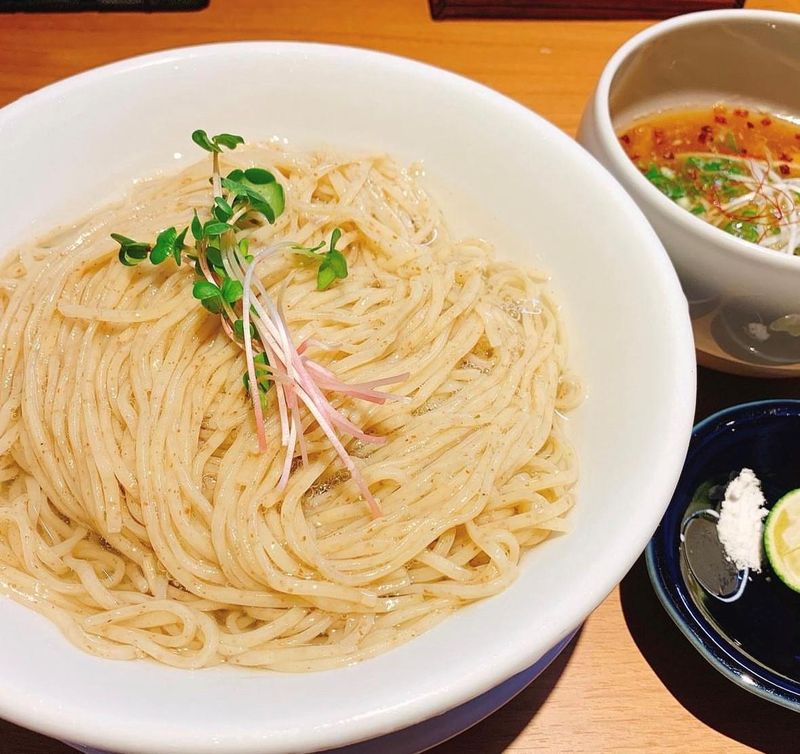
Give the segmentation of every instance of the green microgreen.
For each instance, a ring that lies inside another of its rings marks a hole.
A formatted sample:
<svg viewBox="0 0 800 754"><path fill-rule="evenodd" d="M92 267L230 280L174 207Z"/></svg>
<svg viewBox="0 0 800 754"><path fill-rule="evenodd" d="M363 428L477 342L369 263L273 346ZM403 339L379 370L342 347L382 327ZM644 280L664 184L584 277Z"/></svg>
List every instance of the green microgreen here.
<svg viewBox="0 0 800 754"><path fill-rule="evenodd" d="M253 256L249 252L249 239L246 237L241 239L238 243L237 249L239 254L247 263L251 263L253 260Z"/></svg>
<svg viewBox="0 0 800 754"><path fill-rule="evenodd" d="M220 153L223 147L232 150L238 145L244 143L244 139L240 136L231 134L223 133L209 137L205 130L199 129L193 132L191 137L194 142L203 149L212 153Z"/></svg>
<svg viewBox="0 0 800 754"><path fill-rule="evenodd" d="M173 258L177 266L180 266L182 253L186 247L185 242L186 236L189 229L187 225L177 236L171 250Z"/></svg>
<svg viewBox="0 0 800 754"><path fill-rule="evenodd" d="M178 235L177 231L175 227L169 227L158 234L155 244L150 254L150 262L157 265L165 261L168 257L173 256L173 250L176 244Z"/></svg>
<svg viewBox="0 0 800 754"><path fill-rule="evenodd" d="M211 220L203 225L203 236L210 237L219 236L228 231L233 230L233 226L226 222L222 222L215 220Z"/></svg>
<svg viewBox="0 0 800 754"><path fill-rule="evenodd" d="M215 197L214 200L215 205L212 211L215 218L220 222L226 223L231 219L234 214L234 210L226 200L222 197Z"/></svg>
<svg viewBox="0 0 800 754"><path fill-rule="evenodd" d="M194 298L198 299L203 307L215 314L219 314L224 309L224 300L220 288L215 284L205 279L199 279L194 281L192 292Z"/></svg>
<svg viewBox="0 0 800 754"><path fill-rule="evenodd" d="M238 280L226 277L222 283L220 290L221 295L225 302L229 304L233 304L237 302L242 298L243 292L243 284Z"/></svg>
<svg viewBox="0 0 800 754"><path fill-rule="evenodd" d="M146 259L152 248L150 244L133 240L120 234L113 233L111 236L120 246L118 254L119 261L126 266L135 266Z"/></svg>
<svg viewBox="0 0 800 754"><path fill-rule="evenodd" d="M284 210L285 206L285 198L282 186L276 180L273 174L261 168L251 168L246 170L234 169L221 182L223 188L230 192L233 197L232 206L238 208L244 206L250 210L262 214L271 225Z"/></svg>
<svg viewBox="0 0 800 754"><path fill-rule="evenodd" d="M224 149L233 150L244 141L241 136L225 133L210 136L201 128L190 135L195 144L212 155L212 204L207 209L195 208L186 227L169 226L160 231L153 243L138 241L116 233L111 236L119 245L119 261L133 267L148 259L154 265L161 265L171 258L178 266L185 259L195 271L191 294L208 311L223 318L228 333L253 354L256 379L262 409L266 407L266 394L272 384L270 367L256 327L251 320L246 338L242 307L244 292L242 272L254 259L246 233L263 221L273 224L286 208L283 187L272 172L260 167L232 170L224 177L220 170L220 155ZM347 261L336 246L343 233L337 227L328 242L322 241L315 247L294 249L318 264L317 288L324 291L336 280L347 276ZM245 372L244 384L249 390L249 380Z"/></svg>
<svg viewBox="0 0 800 754"><path fill-rule="evenodd" d="M194 281L192 291L194 298L202 301L211 298L220 296L220 289L216 284L204 279Z"/></svg>
<svg viewBox="0 0 800 754"><path fill-rule="evenodd" d="M335 280L347 278L348 272L347 261L343 254L335 247L343 233L339 228L335 228L330 236L328 252L318 253L326 245L323 241L312 247L305 247L297 245L292 247L292 251L299 255L304 259L320 265L317 276L317 290L322 291L327 289Z"/></svg>
<svg viewBox="0 0 800 754"><path fill-rule="evenodd" d="M334 247L341 236L341 232L337 227L333 232L331 237L329 250L325 255L318 274L317 283L317 290L324 290L328 287L337 279L342 279L347 277L348 271L346 259L342 253Z"/></svg>
<svg viewBox="0 0 800 754"><path fill-rule="evenodd" d="M193 218L190 226L192 235L196 241L200 241L203 237L203 226L199 219L196 209L193 213Z"/></svg>
<svg viewBox="0 0 800 754"><path fill-rule="evenodd" d="M219 269L224 269L224 264L222 258L222 252L218 247L208 245L205 251L206 258L211 265Z"/></svg>
<svg viewBox="0 0 800 754"><path fill-rule="evenodd" d="M306 258L316 262L320 260L319 256L316 252L323 248L326 244L324 240L312 247L305 247L298 245L293 246L291 250L296 253Z"/></svg>
<svg viewBox="0 0 800 754"><path fill-rule="evenodd" d="M171 257L178 266L184 257L192 263L196 275L192 287L192 294L208 312L224 317L235 338L244 341L244 323L241 316L241 303L244 293L242 281L228 273L244 268L253 261L247 236L237 237L261 217L272 224L285 209L285 198L283 188L272 172L259 167L232 170L224 179L220 172L219 157L224 149L233 150L245 141L241 136L225 133L210 136L200 128L190 135L194 143L212 155L212 172L213 202L202 220L199 210L194 208L189 224L180 231L174 225L159 232L154 243L138 241L119 234L112 234L112 238L119 244L119 261L125 265L135 266L147 259L154 265L162 264ZM249 333L255 353L259 391L263 401L270 384L268 366L256 328L251 321ZM226 269L225 259L231 254L239 262ZM193 241L187 245L186 239L189 232Z"/></svg>
<svg viewBox="0 0 800 754"><path fill-rule="evenodd" d="M236 319L233 324L233 330L236 335L239 339L244 340L244 323L242 319ZM251 338L256 337L256 328L251 321L249 329Z"/></svg>
<svg viewBox="0 0 800 754"><path fill-rule="evenodd" d="M256 379L262 399L262 405L265 396L271 384L270 377L271 373L269 361L264 352L261 352L254 356L254 362ZM243 384L246 390L249 390L250 382L248 372L243 373Z"/></svg>
<svg viewBox="0 0 800 754"><path fill-rule="evenodd" d="M244 140L242 136L225 133L222 133L212 137L213 143L227 148L231 150L235 149L237 145L244 144Z"/></svg>

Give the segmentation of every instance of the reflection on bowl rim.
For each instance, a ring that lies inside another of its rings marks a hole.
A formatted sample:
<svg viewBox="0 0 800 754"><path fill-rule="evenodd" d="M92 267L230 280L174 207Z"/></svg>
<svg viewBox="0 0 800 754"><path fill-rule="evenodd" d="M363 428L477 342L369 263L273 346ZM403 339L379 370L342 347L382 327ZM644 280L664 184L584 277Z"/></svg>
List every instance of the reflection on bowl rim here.
<svg viewBox="0 0 800 754"><path fill-rule="evenodd" d="M766 700L800 713L800 682L789 679L753 661L740 651L706 619L688 595L684 584L678 584L666 578L663 562L680 559L680 553L667 552L662 546L664 523L684 497L677 497L677 491L645 552L648 575L660 602L677 627L706 661L736 685ZM739 404L717 411L696 424L692 432L692 442L723 422L752 413L762 414L769 409L783 408L792 415L800 417L800 399L770 399ZM686 500L680 512L680 519L691 501ZM691 445L686 459L694 452ZM752 673L757 666L757 675Z"/></svg>
<svg viewBox="0 0 800 754"><path fill-rule="evenodd" d="M619 143L612 121L609 106L610 92L615 78L621 66L634 54L654 40L683 28L715 22L750 23L754 22L779 23L796 27L800 37L800 14L777 11L742 9L727 9L696 12L678 16L658 23L632 36L618 48L606 64L598 81L593 101L598 129L598 138L605 142L610 156L614 160L626 179L635 183L668 217L671 222L682 224L686 229L703 237L708 243L725 246L729 253L753 258L754 253L766 264L771 264L780 269L800 271L800 260L789 254L779 253L732 235L692 214L667 197L644 177L635 166Z"/></svg>

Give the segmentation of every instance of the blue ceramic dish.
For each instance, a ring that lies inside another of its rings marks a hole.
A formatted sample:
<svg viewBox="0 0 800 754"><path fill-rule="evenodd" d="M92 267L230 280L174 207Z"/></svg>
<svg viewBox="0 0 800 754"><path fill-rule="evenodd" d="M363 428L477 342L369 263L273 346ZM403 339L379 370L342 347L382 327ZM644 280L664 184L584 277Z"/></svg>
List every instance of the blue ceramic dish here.
<svg viewBox="0 0 800 754"><path fill-rule="evenodd" d="M762 490L770 506L785 493L800 486L800 400L772 400L735 406L715 414L696 425L679 482L668 509L646 551L648 572L660 600L679 628L696 648L715 668L744 689L787 708L800 711L800 594L793 592L775 577L765 559L761 574L753 574L741 598L731 604L719 601L702 589L686 567L681 552L681 527L685 518L697 506L696 493L705 484L721 485L745 466L753 469L762 482Z"/></svg>

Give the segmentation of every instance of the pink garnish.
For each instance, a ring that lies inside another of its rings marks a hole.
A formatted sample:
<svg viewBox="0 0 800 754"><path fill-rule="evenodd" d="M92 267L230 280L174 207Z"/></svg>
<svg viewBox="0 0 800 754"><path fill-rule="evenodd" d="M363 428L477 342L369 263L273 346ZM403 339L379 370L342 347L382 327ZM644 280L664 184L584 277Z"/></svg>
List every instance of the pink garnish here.
<svg viewBox="0 0 800 754"><path fill-rule="evenodd" d="M243 284L242 311L244 343L250 394L253 405L260 451L266 450L266 435L255 361L256 352L251 331L251 322L265 352L279 410L281 425L281 443L287 448L278 489L286 487L298 442L303 463L307 464L307 448L300 410L300 404L305 406L329 440L356 484L374 516L379 516L381 511L358 468L339 438L337 430L367 443L381 444L385 439L364 432L332 405L323 391L335 391L357 398L381 404L399 397L374 389L379 386L397 383L407 379L408 373L359 384L350 385L338 379L332 371L310 359L305 352L315 342L308 340L295 347L282 312L269 295L261 282L255 275L256 266L270 254L293 245L284 241L258 252L244 270L233 255L226 255L226 273Z"/></svg>

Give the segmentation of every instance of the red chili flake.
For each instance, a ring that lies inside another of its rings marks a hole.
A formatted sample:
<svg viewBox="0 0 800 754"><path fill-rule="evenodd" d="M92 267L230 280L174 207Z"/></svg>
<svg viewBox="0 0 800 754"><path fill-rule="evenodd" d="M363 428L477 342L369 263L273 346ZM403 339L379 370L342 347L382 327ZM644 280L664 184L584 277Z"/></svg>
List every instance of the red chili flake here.
<svg viewBox="0 0 800 754"><path fill-rule="evenodd" d="M746 124L748 129L752 129L754 128L754 124L752 122L748 121Z"/></svg>
<svg viewBox="0 0 800 754"><path fill-rule="evenodd" d="M714 118L717 123L723 124L727 123L727 120L723 115L715 114Z"/></svg>
<svg viewBox="0 0 800 754"><path fill-rule="evenodd" d="M779 157L779 160L785 162L792 162L792 157L789 156L785 153L781 153Z"/></svg>
<svg viewBox="0 0 800 754"><path fill-rule="evenodd" d="M661 129L655 128L652 133L655 144L660 145L664 140L664 131Z"/></svg>
<svg viewBox="0 0 800 754"><path fill-rule="evenodd" d="M761 124L765 126L767 126L771 125L772 122L770 118L764 118L761 120Z"/></svg>
<svg viewBox="0 0 800 754"><path fill-rule="evenodd" d="M742 109L735 109L734 112L735 115L741 117L747 117L749 113L748 110Z"/></svg>
<svg viewBox="0 0 800 754"><path fill-rule="evenodd" d="M740 151L740 154L744 155L748 154L748 150L746 148L742 148Z"/></svg>
<svg viewBox="0 0 800 754"><path fill-rule="evenodd" d="M623 134L620 138L622 139L620 140L626 144L630 144L631 139L629 135L627 134Z"/></svg>
<svg viewBox="0 0 800 754"><path fill-rule="evenodd" d="M779 168L779 172L783 175L788 175L790 174L790 170L789 166L785 164L782 164L778 166Z"/></svg>
<svg viewBox="0 0 800 754"><path fill-rule="evenodd" d="M675 158L674 152L670 151L668 151L663 154L664 159L669 160L674 160Z"/></svg>
<svg viewBox="0 0 800 754"><path fill-rule="evenodd" d="M794 138L800 140L800 133L795 133Z"/></svg>
<svg viewBox="0 0 800 754"><path fill-rule="evenodd" d="M704 125L701 129L698 139L701 143L705 144L708 140L712 138L712 127L709 125Z"/></svg>
<svg viewBox="0 0 800 754"><path fill-rule="evenodd" d="M636 161L640 158L640 155L638 154L634 154L630 156L630 159L635 162Z"/></svg>

